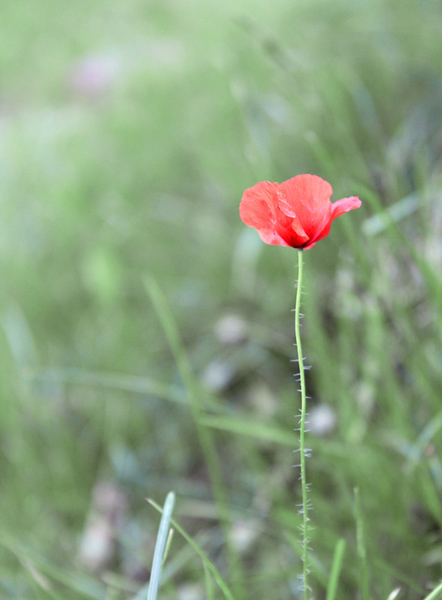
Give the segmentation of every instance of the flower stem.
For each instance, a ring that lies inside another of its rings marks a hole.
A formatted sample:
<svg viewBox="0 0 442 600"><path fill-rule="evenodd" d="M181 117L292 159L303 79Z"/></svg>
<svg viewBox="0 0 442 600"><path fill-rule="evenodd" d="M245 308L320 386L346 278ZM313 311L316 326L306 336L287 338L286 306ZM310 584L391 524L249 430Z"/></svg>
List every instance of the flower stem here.
<svg viewBox="0 0 442 600"><path fill-rule="evenodd" d="M303 266L303 251L298 251L298 278L295 309L295 338L298 356L299 378L301 396L300 433L299 448L300 458L300 474L302 497L302 508L299 510L302 517L301 532L302 530L302 543L303 551L302 555L303 567L302 579L303 577L304 599L309 600L310 596L310 589L308 583L309 568L308 565L308 548L310 540L308 536L309 525L308 508L309 508L308 495L308 485L306 482L306 473L305 460L306 456L305 439L306 409L306 390L302 348L300 332L300 313L302 286Z"/></svg>

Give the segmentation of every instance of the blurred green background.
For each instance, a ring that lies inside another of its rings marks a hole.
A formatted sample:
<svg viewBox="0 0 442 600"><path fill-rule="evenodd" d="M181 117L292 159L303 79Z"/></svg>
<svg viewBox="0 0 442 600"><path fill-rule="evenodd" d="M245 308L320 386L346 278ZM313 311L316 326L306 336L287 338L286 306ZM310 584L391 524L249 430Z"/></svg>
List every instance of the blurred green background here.
<svg viewBox="0 0 442 600"><path fill-rule="evenodd" d="M97 0L66 2L1 2L0 107L0 397L1 405L0 598L132 598L148 579L159 515L145 501L146 495L160 502L171 488L178 495L176 518L192 534L232 587L236 599L299 598L298 481L293 453L299 400L293 380L293 313L297 255L292 249L266 246L238 218L242 190L261 180L282 181L300 173L316 173L332 183L335 199L359 194L364 206L334 223L329 237L307 254L303 330L311 404L309 479L312 483L314 587L318 599L324 598L334 549L339 538L347 541L338 599L384 599L398 586L401 600L423 598L442 577L441 350L442 203L441 198L442 112L442 7L438 0L260 2ZM200 562L191 548L176 535L164 573L162 597L199 600L212 597ZM360 488L364 538L357 539L353 488ZM162 291L155 306L144 285L147 277ZM182 349L172 352L164 328L183 339ZM189 361L193 375L183 382L183 364ZM208 461L207 447L218 456Z"/></svg>

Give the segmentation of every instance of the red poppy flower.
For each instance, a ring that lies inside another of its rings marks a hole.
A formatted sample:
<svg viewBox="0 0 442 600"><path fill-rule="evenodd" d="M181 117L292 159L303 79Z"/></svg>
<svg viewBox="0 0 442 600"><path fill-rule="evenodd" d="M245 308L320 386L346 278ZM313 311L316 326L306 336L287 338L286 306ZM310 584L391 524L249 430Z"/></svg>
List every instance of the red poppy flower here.
<svg viewBox="0 0 442 600"><path fill-rule="evenodd" d="M344 213L359 207L361 203L358 197L351 197L342 199L332 204L330 200L333 191L331 186L328 182L317 176L308 174L304 174L292 178L280 184L267 181L258 183L244 192L240 205L240 217L245 224L256 229L264 243L287 246L302 250L309 249L329 234L331 222Z"/></svg>

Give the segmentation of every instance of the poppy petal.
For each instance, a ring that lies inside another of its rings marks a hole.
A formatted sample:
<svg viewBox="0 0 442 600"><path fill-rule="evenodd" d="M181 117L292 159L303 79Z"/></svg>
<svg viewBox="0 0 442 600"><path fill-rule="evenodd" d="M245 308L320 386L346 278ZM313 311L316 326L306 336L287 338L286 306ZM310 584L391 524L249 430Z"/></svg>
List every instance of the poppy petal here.
<svg viewBox="0 0 442 600"><path fill-rule="evenodd" d="M330 231L331 225L331 220L328 221L328 222L322 230L316 236L311 239L310 240L308 244L304 248L304 250L311 249L315 244L317 242L327 237Z"/></svg>
<svg viewBox="0 0 442 600"><path fill-rule="evenodd" d="M333 191L332 186L326 181L319 177L314 175L307 174L305 175L299 175L284 182L279 187L281 192L279 205L282 212L288 216L296 216L300 223L308 238L312 238L325 227L330 217L331 211L331 206L330 197Z"/></svg>
<svg viewBox="0 0 442 600"><path fill-rule="evenodd" d="M256 229L264 242L268 244L273 244L287 246L289 245L279 234L276 229L277 217L278 210L277 205L278 202L277 193L278 184L265 181L258 183L252 187L245 190L241 201L239 210L241 220L247 225Z"/></svg>
<svg viewBox="0 0 442 600"><path fill-rule="evenodd" d="M240 205L240 217L244 223L257 229L266 228L270 228L270 224L273 220L274 208L277 203L277 194L276 190L278 184L265 181L256 184L252 187L245 190Z"/></svg>
<svg viewBox="0 0 442 600"><path fill-rule="evenodd" d="M351 197L342 199L332 204L331 216L329 221L321 232L310 241L315 243L325 238L329 234L332 221L343 214L349 211L361 207L361 200L357 197ZM314 246L310 244L304 248L309 249Z"/></svg>
<svg viewBox="0 0 442 600"><path fill-rule="evenodd" d="M362 203L358 197L348 197L350 198L345 198L338 201L332 204L332 214L331 216L332 220L349 211L360 207Z"/></svg>

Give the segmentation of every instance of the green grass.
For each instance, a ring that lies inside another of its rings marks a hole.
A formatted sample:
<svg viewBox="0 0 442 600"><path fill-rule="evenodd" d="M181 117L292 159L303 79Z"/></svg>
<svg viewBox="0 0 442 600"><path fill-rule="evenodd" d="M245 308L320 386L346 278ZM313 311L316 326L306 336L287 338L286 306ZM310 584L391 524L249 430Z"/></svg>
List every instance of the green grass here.
<svg viewBox="0 0 442 600"><path fill-rule="evenodd" d="M142 2L127 0L60 3L23 1L2 6L0 74L0 232L0 598L124 600L135 597L148 581L160 515L145 501L146 496L161 504L170 489L178 496L173 518L192 541L175 534L163 568L159 597L167 599L232 597L257 600L300 598L299 486L293 453L299 400L293 378L296 256L293 250L266 246L238 220L238 206L243 190L260 180L281 181L300 173L316 173L332 183L335 198L359 194L364 206L333 224L330 236L305 256L302 334L311 409L328 404L337 420L329 436L307 434L314 455L306 462L312 501L312 586L316 600L386 599L399 587L398 600L436 599L442 575L442 405L441 162L442 85L441 6L436 0L253 2ZM85 527L106 518L113 557L92 572L80 557ZM72 88L80 62L93 57L110 81L95 94ZM237 344L224 343L217 333L221 318L239 315L246 332ZM111 520L99 501L103 488L119 505ZM220 386L207 388L207 378L225 369Z"/></svg>

